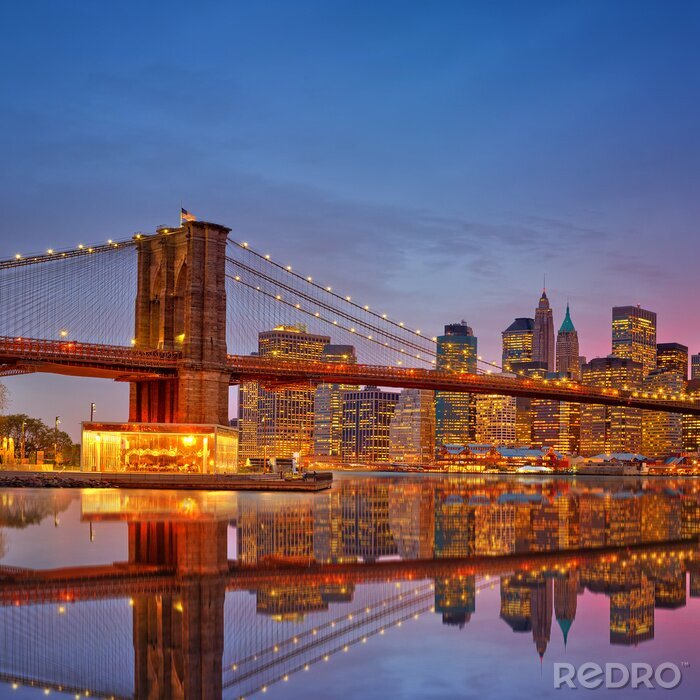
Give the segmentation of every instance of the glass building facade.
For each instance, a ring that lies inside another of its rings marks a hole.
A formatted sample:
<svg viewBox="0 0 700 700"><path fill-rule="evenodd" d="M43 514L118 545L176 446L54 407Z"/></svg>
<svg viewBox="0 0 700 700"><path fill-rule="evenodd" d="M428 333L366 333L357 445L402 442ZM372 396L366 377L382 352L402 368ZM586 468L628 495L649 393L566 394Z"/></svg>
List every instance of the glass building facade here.
<svg viewBox="0 0 700 700"><path fill-rule="evenodd" d="M643 411L642 418L642 454L650 458L658 458L681 452L683 444L682 415L675 413L648 411ZM685 381L680 375L673 372L662 372L658 370L649 375L643 382L643 390L653 395L677 395L683 392L685 387Z"/></svg>
<svg viewBox="0 0 700 700"><path fill-rule="evenodd" d="M657 371L664 373L673 373L678 375L685 381L688 377L688 347L679 343L661 343L657 345Z"/></svg>
<svg viewBox="0 0 700 700"><path fill-rule="evenodd" d="M448 444L465 444L474 440L476 429L476 403L475 396L467 393L435 391L436 433L436 448ZM477 340L468 324L463 323L446 325L444 335L437 337L436 362L436 370L450 372L465 372L475 374L477 370Z"/></svg>
<svg viewBox="0 0 700 700"><path fill-rule="evenodd" d="M627 407L584 404L581 411L581 454L585 456L617 452L640 453L642 445L642 425L641 410ZM643 365L631 359L610 356L594 359L582 367L582 383L598 387L625 389L640 389L643 376Z"/></svg>
<svg viewBox="0 0 700 700"><path fill-rule="evenodd" d="M516 433L517 398L508 396L496 395L477 395L476 400L476 434L475 438L477 443L504 446L513 446L517 444ZM504 377L513 375L504 373Z"/></svg>
<svg viewBox="0 0 700 700"><path fill-rule="evenodd" d="M237 471L238 443L238 430L218 425L194 425L155 423L93 423L82 424L81 470L97 472L173 473L180 474L206 474Z"/></svg>
<svg viewBox="0 0 700 700"><path fill-rule="evenodd" d="M532 362L533 358L534 319L530 318L516 318L512 324L502 333L502 365L503 371L518 371L522 363ZM545 364L545 372L548 368Z"/></svg>
<svg viewBox="0 0 700 700"><path fill-rule="evenodd" d="M434 392L429 390L413 389L405 389L400 395L390 425L390 451L389 456L391 461L418 464L425 464L433 461L435 449L435 413Z"/></svg>
<svg viewBox="0 0 700 700"><path fill-rule="evenodd" d="M314 454L319 456L336 457L340 458L341 454L343 411L343 395L345 391L359 388L351 385L322 383L316 387L314 401L314 423L313 430ZM354 347L350 345L340 345L330 344L323 347L321 361L342 364L356 364L357 360Z"/></svg>
<svg viewBox="0 0 700 700"><path fill-rule="evenodd" d="M639 306L612 307L612 354L616 357L630 359L641 364L644 377L652 371L656 369L656 359L657 347L656 340L657 318L656 313L643 309Z"/></svg>
<svg viewBox="0 0 700 700"><path fill-rule="evenodd" d="M366 387L361 390L344 392L343 403L343 421L341 455L343 460L361 460L371 462L385 462L389 460L389 452L390 442L389 435L391 422L399 396L398 393L383 391L376 387Z"/></svg>

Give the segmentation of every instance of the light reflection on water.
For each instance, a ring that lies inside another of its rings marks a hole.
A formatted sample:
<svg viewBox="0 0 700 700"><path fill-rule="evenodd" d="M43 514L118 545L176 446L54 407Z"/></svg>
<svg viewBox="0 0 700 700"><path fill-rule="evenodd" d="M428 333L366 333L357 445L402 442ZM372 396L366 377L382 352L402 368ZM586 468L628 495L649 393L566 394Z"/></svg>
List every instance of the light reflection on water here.
<svg viewBox="0 0 700 700"><path fill-rule="evenodd" d="M45 693L105 697L238 697L266 693L265 697L419 698L559 696L552 683L553 662L674 662L683 669L683 681L673 697L697 697L698 679L700 484L695 480L589 478L576 480L457 477L355 476L343 474L330 491L314 495L110 490L4 490L0 499L0 697L37 697ZM648 691L609 690L620 698Z"/></svg>

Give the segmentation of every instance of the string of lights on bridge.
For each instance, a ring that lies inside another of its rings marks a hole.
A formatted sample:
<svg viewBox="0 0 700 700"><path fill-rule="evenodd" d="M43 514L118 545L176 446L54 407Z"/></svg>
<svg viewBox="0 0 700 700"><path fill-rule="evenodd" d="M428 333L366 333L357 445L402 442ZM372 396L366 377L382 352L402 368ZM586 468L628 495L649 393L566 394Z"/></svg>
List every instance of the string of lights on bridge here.
<svg viewBox="0 0 700 700"><path fill-rule="evenodd" d="M276 269L289 275L320 292L327 294L341 302L386 324L400 332L407 332L431 344L430 355L436 355L437 336L430 337L423 335L420 329L414 329L408 326L402 321L397 321L389 317L387 313L379 313L371 309L369 305L363 305L353 300L351 295L343 295L335 291L331 285L325 286L319 283L311 276L307 276L295 271L291 265L278 262L269 254L264 254L252 248L247 241L237 241L229 237L229 242ZM255 285L247 285L252 289L295 308L299 311L315 317L325 322L352 333L357 333L354 327L346 328L342 326L334 319L324 319L319 313L306 310L296 303L285 301L281 295L273 295ZM502 367L496 363L485 360L481 356L477 356L477 362L490 368L485 372L502 371ZM253 274L262 274L246 266L239 260L228 258L231 263L244 268ZM414 357L425 362L436 363L435 358L427 359L422 357L417 352ZM365 339L388 347L392 347L367 335ZM246 284L239 275L234 275L233 280ZM402 344L409 345L411 342L395 336ZM425 349L413 344L413 349L421 349L425 354ZM398 348L390 348L404 353L406 349ZM329 307L335 314L339 313L338 309ZM301 294L296 290L289 289L294 294ZM314 304L323 304L317 300L312 300ZM398 365L404 364L402 360L397 360ZM354 318L359 323L363 323L360 319ZM383 335L387 332L379 330ZM275 280L274 284L281 284Z"/></svg>

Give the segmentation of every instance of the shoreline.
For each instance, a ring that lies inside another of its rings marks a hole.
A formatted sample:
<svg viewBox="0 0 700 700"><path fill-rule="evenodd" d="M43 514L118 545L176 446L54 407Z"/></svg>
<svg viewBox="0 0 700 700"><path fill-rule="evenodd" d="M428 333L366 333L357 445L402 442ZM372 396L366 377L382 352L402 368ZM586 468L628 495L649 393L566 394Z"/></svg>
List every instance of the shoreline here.
<svg viewBox="0 0 700 700"><path fill-rule="evenodd" d="M233 475L223 474L192 475L172 474L105 473L83 472L8 471L0 473L0 488L117 488L140 489L233 491L318 492L332 488L333 478L322 477L286 479L272 475L237 474Z"/></svg>

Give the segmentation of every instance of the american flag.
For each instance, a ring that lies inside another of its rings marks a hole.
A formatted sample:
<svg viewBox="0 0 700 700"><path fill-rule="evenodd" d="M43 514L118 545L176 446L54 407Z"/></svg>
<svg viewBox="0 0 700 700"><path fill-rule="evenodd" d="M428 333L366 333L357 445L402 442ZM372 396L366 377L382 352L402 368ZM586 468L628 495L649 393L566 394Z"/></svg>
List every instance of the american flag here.
<svg viewBox="0 0 700 700"><path fill-rule="evenodd" d="M189 221L196 221L196 217L190 212L187 210L183 208L181 208L180 218L180 222Z"/></svg>

